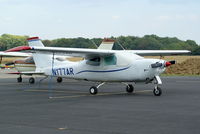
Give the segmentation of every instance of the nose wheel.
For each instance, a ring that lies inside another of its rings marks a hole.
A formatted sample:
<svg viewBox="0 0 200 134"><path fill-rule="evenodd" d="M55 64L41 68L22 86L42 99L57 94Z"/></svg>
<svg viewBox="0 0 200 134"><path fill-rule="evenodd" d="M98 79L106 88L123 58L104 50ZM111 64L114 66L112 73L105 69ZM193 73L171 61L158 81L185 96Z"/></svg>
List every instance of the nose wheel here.
<svg viewBox="0 0 200 134"><path fill-rule="evenodd" d="M162 93L162 91L160 87L156 86L155 87L153 91L154 95L156 96L160 96Z"/></svg>

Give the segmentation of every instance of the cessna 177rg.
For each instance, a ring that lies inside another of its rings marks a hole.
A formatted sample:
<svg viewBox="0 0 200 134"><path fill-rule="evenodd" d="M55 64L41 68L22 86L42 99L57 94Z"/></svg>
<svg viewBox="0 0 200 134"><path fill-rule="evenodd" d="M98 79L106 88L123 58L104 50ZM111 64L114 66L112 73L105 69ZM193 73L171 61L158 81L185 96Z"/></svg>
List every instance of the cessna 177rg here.
<svg viewBox="0 0 200 134"><path fill-rule="evenodd" d="M191 53L187 50L115 50L93 49L67 48L51 47L44 47L42 43L38 37L33 37L28 39L29 46L22 46L14 48L6 51L9 52L16 52L18 51L31 52L33 56L36 66L36 73L43 74L48 76L68 78L82 80L102 82L96 86L92 86L89 91L92 95L97 94L98 88L107 82L120 82L126 84L126 91L131 94L134 90L133 85L125 82L131 82L136 83L140 82L145 83L150 83L154 82L155 86L154 87L153 92L155 96L159 96L163 93L159 86L162 82L159 75L164 72L167 67L175 63L175 61L167 61L159 59L147 59L139 55L163 55L178 54ZM79 62L61 61L55 60L55 55L63 55L83 57L85 59Z"/></svg>

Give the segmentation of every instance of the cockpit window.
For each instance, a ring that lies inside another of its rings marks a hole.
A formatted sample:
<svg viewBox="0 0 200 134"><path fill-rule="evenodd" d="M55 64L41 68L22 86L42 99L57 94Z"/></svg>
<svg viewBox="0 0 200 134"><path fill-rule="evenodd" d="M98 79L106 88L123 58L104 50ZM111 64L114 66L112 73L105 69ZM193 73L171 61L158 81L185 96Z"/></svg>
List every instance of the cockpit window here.
<svg viewBox="0 0 200 134"><path fill-rule="evenodd" d="M100 64L100 57L96 57L98 58L93 58L88 60L86 63L86 64L94 66L99 66Z"/></svg>
<svg viewBox="0 0 200 134"><path fill-rule="evenodd" d="M116 65L117 61L117 59L115 55L111 55L113 56L108 56L104 58L104 65Z"/></svg>

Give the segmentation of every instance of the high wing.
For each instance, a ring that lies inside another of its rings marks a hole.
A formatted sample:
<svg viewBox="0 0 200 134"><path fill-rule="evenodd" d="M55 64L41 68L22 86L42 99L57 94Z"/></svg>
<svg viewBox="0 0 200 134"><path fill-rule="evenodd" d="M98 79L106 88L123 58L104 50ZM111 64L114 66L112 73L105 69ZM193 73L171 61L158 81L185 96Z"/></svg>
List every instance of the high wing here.
<svg viewBox="0 0 200 134"><path fill-rule="evenodd" d="M65 55L79 57L89 58L93 57L97 57L102 56L100 57L107 56L111 55L115 53L115 51L111 50L103 50L95 49L73 48L54 47L33 47L25 46L21 46L19 47L13 48L6 51L7 52L11 52L24 51L34 53L36 52L37 53L45 54L43 53L52 54L54 53L56 55Z"/></svg>
<svg viewBox="0 0 200 134"><path fill-rule="evenodd" d="M130 52L143 56L158 56L173 55L188 54L192 52L188 50L128 50L126 51Z"/></svg>
<svg viewBox="0 0 200 134"><path fill-rule="evenodd" d="M113 54L117 51L113 50L104 50L96 49L72 48L54 47L33 47L25 46L21 46L19 47L13 48L6 51L7 52L11 52L24 51L33 53L37 52L38 53L52 53L60 55L65 55L81 57L87 58L90 57L104 56L108 56ZM143 56L152 56L157 55L161 56L168 55L174 55L187 54L191 52L187 50L120 50L123 51L134 53ZM119 49L118 51L120 51Z"/></svg>
<svg viewBox="0 0 200 134"><path fill-rule="evenodd" d="M31 53L27 53L17 52L7 52L1 51L0 54L0 56L5 56L18 57L27 57L33 55Z"/></svg>

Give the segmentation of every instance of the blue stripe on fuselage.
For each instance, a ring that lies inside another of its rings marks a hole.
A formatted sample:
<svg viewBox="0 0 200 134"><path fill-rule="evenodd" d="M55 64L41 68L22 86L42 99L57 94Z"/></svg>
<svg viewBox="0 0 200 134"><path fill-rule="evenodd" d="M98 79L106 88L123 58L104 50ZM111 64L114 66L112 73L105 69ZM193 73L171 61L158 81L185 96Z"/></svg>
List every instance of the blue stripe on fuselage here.
<svg viewBox="0 0 200 134"><path fill-rule="evenodd" d="M127 69L131 67L129 66L130 67L120 68L122 69L109 70L104 70L106 71L102 70L98 71L94 70L84 70L77 73L76 74L84 73L85 72L89 72L102 73L115 72L122 71Z"/></svg>

